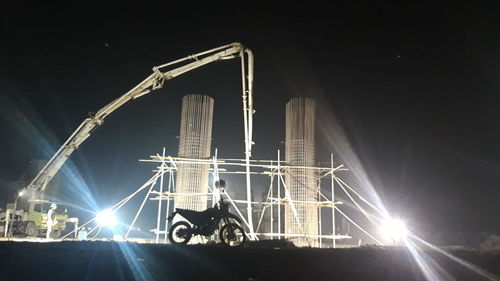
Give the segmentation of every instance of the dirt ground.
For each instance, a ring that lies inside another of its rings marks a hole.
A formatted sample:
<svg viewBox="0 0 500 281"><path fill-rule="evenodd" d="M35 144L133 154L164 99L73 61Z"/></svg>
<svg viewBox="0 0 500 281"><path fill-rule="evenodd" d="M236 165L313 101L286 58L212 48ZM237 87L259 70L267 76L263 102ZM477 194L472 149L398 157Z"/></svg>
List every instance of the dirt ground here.
<svg viewBox="0 0 500 281"><path fill-rule="evenodd" d="M65 242L44 243L24 242L0 242L0 280L163 280L351 280L425 280L421 270L406 248L395 248L367 247L344 249L326 249L296 248L272 243L250 244L241 248L229 248L218 245L176 247L165 245L143 244L119 242ZM451 253L500 277L500 253L496 252L483 253L459 250ZM457 280L489 280L437 252L427 252L450 276Z"/></svg>

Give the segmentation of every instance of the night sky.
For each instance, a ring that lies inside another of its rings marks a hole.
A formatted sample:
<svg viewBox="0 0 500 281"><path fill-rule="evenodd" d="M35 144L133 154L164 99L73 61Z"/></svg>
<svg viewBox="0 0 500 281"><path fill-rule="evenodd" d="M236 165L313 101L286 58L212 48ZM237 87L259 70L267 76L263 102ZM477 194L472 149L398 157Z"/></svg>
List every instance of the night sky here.
<svg viewBox="0 0 500 281"><path fill-rule="evenodd" d="M248 2L240 7L233 2L184 5L124 4L88 6L36 2L2 1L0 5L0 172L1 204L12 201L15 192L10 183L25 178L31 160L47 158L66 139L85 117L127 91L151 73L151 67L232 42L240 42L252 49L255 55L255 133L254 159L275 159L277 148L283 149L285 104L293 96L313 97L317 102L317 129L318 161L327 162L332 151L338 162L347 162L345 146L332 142L343 132L354 152L389 210L404 217L414 229L433 242L456 243L462 235L467 239L476 239L486 233L500 233L500 7L500 1L443 2L435 1L399 4L382 1L367 3L334 2L328 7L308 1L300 5L287 3L261 5ZM219 148L219 158L243 158L243 135L241 105L241 77L238 59L209 65L167 82L163 89L129 103L113 113L71 157L71 162L101 206L107 206L131 192L151 176L152 165L137 162L166 148L168 154L177 155L181 97L187 94L202 93L215 98L213 148ZM75 194L67 194L76 203Z"/></svg>

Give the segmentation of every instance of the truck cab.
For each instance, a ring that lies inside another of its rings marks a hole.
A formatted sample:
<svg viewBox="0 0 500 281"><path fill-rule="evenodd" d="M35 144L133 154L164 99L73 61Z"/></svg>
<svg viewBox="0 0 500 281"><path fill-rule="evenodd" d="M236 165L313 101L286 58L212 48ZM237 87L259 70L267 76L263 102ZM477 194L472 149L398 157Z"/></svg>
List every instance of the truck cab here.
<svg viewBox="0 0 500 281"><path fill-rule="evenodd" d="M7 208L6 211L0 214L0 228L5 229L5 225L8 221L9 227L9 233L16 236L39 237L43 237L46 236L48 212L52 202L45 200L28 200L27 204L23 207L18 207L16 203L7 204ZM68 220L67 210L63 204L56 204L59 206L55 211L54 217L58 223L52 226L52 238L58 239L57 238L61 237L62 233L66 228L66 224Z"/></svg>
<svg viewBox="0 0 500 281"><path fill-rule="evenodd" d="M51 202L44 200L29 200L27 216L27 221L34 222L38 230L38 234L37 236L45 234L47 229L47 224L48 212L50 208ZM58 207L55 211L54 217L57 221L57 224L52 227L52 232L53 230L55 238L59 238L64 230L66 229L66 222L68 217L66 208L63 204L58 204Z"/></svg>

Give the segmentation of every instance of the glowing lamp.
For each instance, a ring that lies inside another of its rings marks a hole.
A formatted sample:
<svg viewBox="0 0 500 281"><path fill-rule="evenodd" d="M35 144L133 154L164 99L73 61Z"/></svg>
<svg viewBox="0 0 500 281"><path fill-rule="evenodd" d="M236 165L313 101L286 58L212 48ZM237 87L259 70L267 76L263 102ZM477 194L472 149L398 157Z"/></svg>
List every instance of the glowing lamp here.
<svg viewBox="0 0 500 281"><path fill-rule="evenodd" d="M389 238L396 242L406 238L408 231L404 222L400 220L396 219L389 218L384 221L380 227L380 229L382 233L385 237Z"/></svg>
<svg viewBox="0 0 500 281"><path fill-rule="evenodd" d="M124 241L124 239L122 235L118 234L114 234L113 236L113 240L116 241Z"/></svg>
<svg viewBox="0 0 500 281"><path fill-rule="evenodd" d="M113 211L109 210L105 210L97 213L96 218L97 223L101 226L111 227L115 225L117 223L117 219Z"/></svg>

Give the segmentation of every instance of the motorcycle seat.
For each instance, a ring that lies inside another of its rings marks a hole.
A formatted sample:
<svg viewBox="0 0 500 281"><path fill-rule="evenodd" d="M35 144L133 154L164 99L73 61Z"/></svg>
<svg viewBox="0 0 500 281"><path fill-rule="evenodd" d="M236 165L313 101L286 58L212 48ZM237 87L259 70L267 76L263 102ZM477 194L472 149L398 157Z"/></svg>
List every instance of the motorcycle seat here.
<svg viewBox="0 0 500 281"><path fill-rule="evenodd" d="M198 225L202 224L208 220L210 220L213 216L215 210L212 208L202 211L198 211L186 209L182 209L176 208L176 211L182 216L188 220L192 223Z"/></svg>

